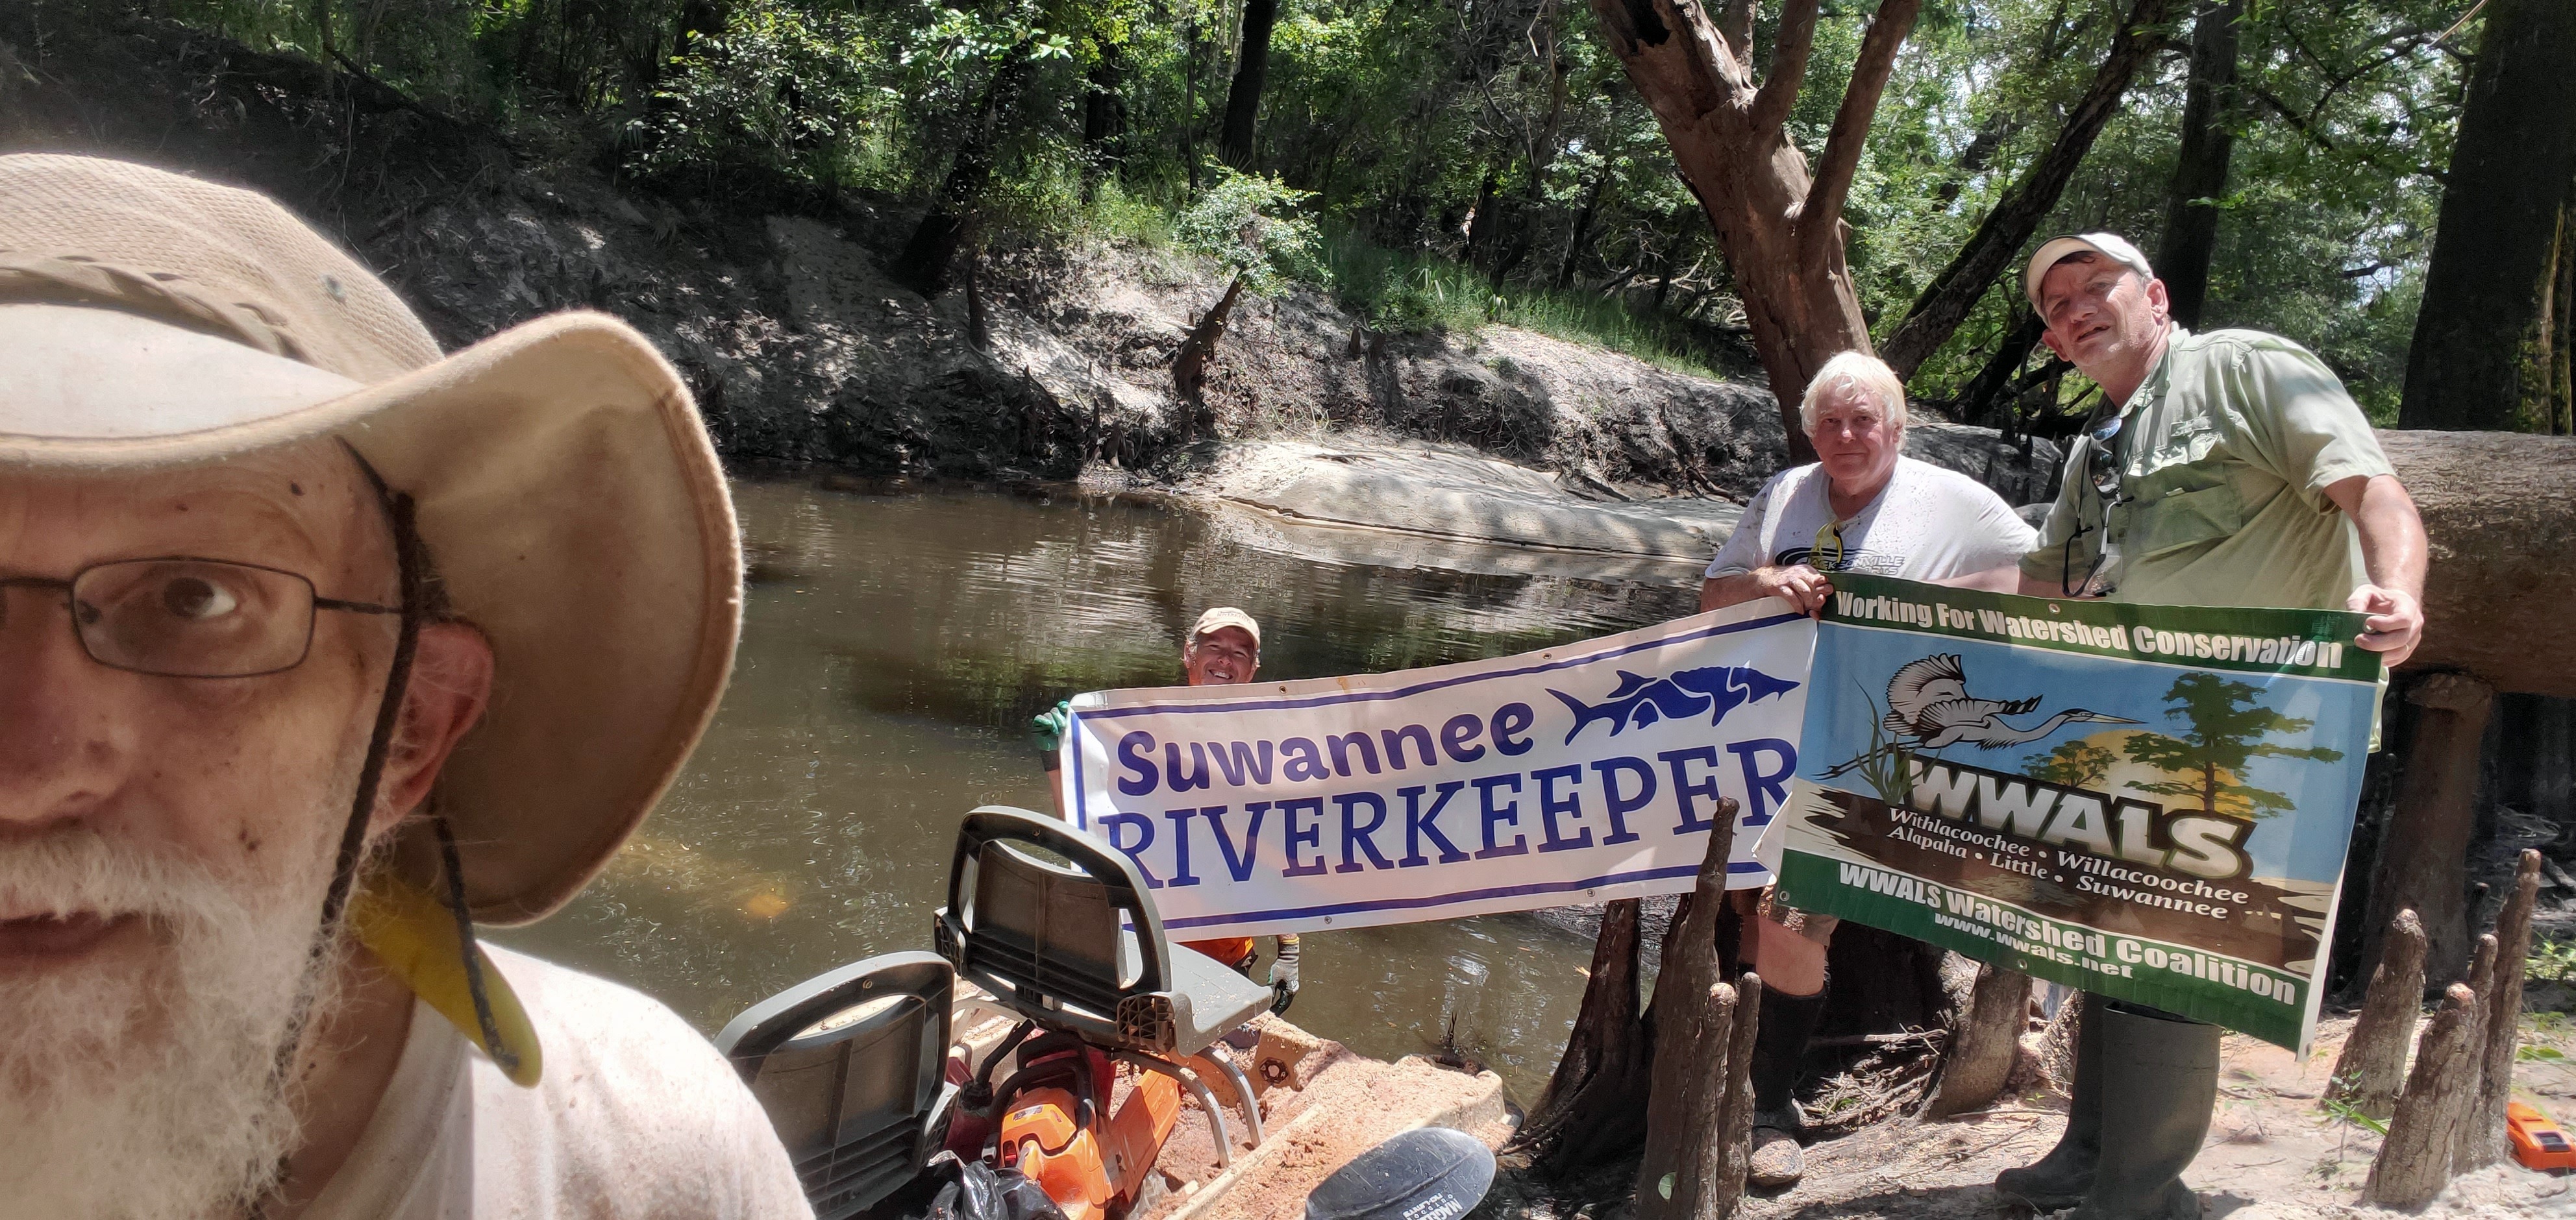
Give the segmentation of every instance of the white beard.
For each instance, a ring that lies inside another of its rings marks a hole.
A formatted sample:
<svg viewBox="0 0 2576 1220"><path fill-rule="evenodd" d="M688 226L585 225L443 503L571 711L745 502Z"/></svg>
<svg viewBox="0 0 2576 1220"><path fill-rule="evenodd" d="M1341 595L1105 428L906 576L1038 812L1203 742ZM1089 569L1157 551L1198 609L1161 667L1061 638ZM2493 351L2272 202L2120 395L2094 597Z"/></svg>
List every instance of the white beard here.
<svg viewBox="0 0 2576 1220"><path fill-rule="evenodd" d="M201 1220L242 1214L273 1186L298 1136L292 1100L277 1071L282 1047L331 1007L337 960L315 963L312 947L331 864L331 843L284 844L250 875L228 877L82 829L0 848L0 908L140 914L151 942L141 967L126 953L112 964L82 963L24 978L0 977L0 1209L14 1215L139 1220Z"/></svg>

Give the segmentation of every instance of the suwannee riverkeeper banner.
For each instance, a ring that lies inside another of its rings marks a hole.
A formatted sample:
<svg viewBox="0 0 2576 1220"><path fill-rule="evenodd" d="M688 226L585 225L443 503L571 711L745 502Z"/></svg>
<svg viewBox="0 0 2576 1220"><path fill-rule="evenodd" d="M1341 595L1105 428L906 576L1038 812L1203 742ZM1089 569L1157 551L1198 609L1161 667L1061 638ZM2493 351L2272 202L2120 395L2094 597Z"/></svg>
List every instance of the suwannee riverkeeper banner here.
<svg viewBox="0 0 2576 1220"><path fill-rule="evenodd" d="M1073 821L1130 858L1143 873L1165 927L1189 939L1388 924L1676 892L1692 887L1722 797L1740 805L1730 880L1739 887L1769 883L1755 844L1781 811L1796 772L1815 624L1769 599L1635 631L1517 656L1371 676L1091 693L1074 698L1061 761L1074 793Z"/></svg>
<svg viewBox="0 0 2576 1220"><path fill-rule="evenodd" d="M1808 911L1836 914L2057 982L2220 1024L2304 1053L2311 1040L2377 694L2380 658L2351 644L2363 616L2345 612L2145 606L1990 594L1839 573L1819 628L1780 872L1781 901Z"/></svg>

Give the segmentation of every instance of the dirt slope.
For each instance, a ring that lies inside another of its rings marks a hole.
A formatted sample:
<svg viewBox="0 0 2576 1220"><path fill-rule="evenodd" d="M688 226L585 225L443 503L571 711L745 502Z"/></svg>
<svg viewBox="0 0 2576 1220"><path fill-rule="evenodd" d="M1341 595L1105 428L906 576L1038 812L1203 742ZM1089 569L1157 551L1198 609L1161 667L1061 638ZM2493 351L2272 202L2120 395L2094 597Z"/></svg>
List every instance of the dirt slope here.
<svg viewBox="0 0 2576 1220"><path fill-rule="evenodd" d="M258 52L160 20L53 0L0 5L0 148L123 156L270 192L336 235L405 294L451 349L548 311L581 306L612 311L648 334L689 378L728 457L823 462L871 472L1066 478L1103 463L1167 479L1213 457L1186 449L1167 367L1186 327L1223 287L1208 267L1147 249L1075 240L997 249L981 277L991 314L989 350L968 343L963 293L928 301L885 280L879 261L907 235L912 214L892 203L777 184L721 202L613 181L605 133L522 130L502 136L300 59ZM1310 289L1241 308L1210 372L1206 393L1224 437L1316 438L1356 425L1406 438L1460 443L1588 485L1744 498L1785 458L1782 430L1769 394L1749 385L1681 376L1626 357L1500 326L1472 335L1376 336L1352 349L1353 318ZM2020 503L2045 492L2054 449L2026 455L1986 434L1950 438L1943 461L1983 477Z"/></svg>

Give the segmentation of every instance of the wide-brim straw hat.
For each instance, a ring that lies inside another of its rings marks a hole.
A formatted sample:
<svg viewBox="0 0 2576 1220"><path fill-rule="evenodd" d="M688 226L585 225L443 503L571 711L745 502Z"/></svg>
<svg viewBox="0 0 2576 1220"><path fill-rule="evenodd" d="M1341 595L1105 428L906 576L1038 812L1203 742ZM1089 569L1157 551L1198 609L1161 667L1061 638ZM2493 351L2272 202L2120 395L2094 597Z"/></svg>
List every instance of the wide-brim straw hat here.
<svg viewBox="0 0 2576 1220"><path fill-rule="evenodd" d="M0 478L7 469L115 473L197 465L330 436L346 440L395 490L415 498L418 532L436 561L455 614L487 634L497 658L491 705L445 767L433 799L458 838L467 902L478 921L521 924L558 908L600 870L667 789L715 710L730 668L740 620L740 549L728 492L704 425L681 378L639 333L602 313L566 312L524 323L448 356L386 284L267 197L137 165L75 156L0 155ZM441 883L427 825L411 821L394 865L420 883Z"/></svg>

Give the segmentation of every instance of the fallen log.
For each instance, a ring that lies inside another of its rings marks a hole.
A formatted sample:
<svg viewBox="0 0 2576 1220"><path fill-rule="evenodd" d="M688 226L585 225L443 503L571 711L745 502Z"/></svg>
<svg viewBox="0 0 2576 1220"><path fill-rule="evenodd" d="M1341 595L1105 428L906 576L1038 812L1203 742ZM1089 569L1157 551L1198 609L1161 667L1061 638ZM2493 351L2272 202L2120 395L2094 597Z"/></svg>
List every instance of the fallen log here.
<svg viewBox="0 0 2576 1220"><path fill-rule="evenodd" d="M2406 666L2411 671L2459 670L2477 675L2501 691L2576 697L2576 652L2559 647L2554 638L2570 604L2576 604L2576 438L2513 433L2388 430L2377 437L2420 512L2432 547L2423 605L2428 619L2423 641Z"/></svg>
<svg viewBox="0 0 2576 1220"><path fill-rule="evenodd" d="M2406 1057L2413 1039L2423 992L2425 937L2419 917L2412 909L2399 911L2368 986L2361 1013L2331 1073L2327 1095L2376 1120L2390 1118L2403 1082Z"/></svg>
<svg viewBox="0 0 2576 1220"><path fill-rule="evenodd" d="M2486 1026L2482 1060L2478 1066L2478 1091L2461 1126L2462 1136L2454 1151L2455 1172L2467 1172L2505 1159L2507 1148L2505 1109L2511 1089L2511 1077L2519 1039L2518 1025L2531 938L2531 925L2543 860L2539 852L2528 848L2521 853L2515 884L2499 914L2494 935L2499 945L2494 978L2482 1000Z"/></svg>
<svg viewBox="0 0 2576 1220"><path fill-rule="evenodd" d="M1957 1036L1950 1041L1941 1075L1923 1117L1929 1121L1986 1107L2000 1094L2015 1064L2021 1035L2029 1017L2030 976L1988 962L1980 967L1968 1012L1963 1014Z"/></svg>
<svg viewBox="0 0 2576 1220"><path fill-rule="evenodd" d="M2426 1025L2413 1068L2363 1192L2363 1200L2386 1208L2420 1209L2442 1190L2449 1180L2453 1129L2466 1108L2468 1088L2464 1050L2469 1031L2478 1018L2477 998L2466 984L2454 983L2446 991L2442 1005Z"/></svg>

